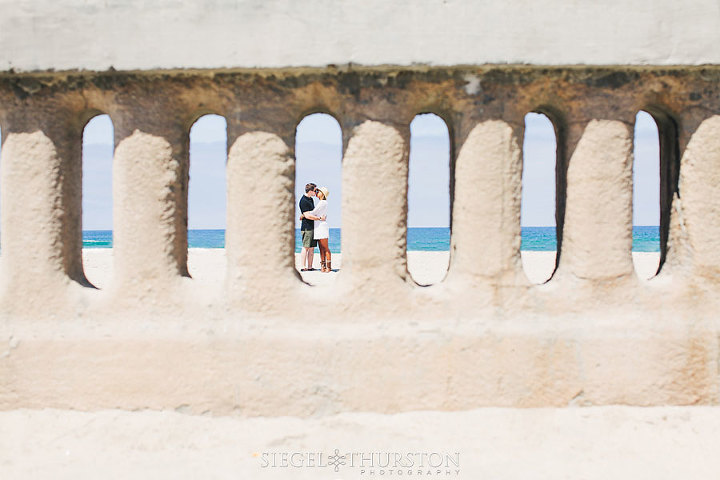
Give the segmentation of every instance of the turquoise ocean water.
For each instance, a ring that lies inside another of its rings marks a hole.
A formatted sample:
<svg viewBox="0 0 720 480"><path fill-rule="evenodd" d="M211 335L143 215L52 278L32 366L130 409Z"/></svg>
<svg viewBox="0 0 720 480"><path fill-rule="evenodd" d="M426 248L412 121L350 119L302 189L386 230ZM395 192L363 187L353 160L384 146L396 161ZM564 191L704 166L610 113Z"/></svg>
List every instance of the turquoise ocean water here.
<svg viewBox="0 0 720 480"><path fill-rule="evenodd" d="M449 251L450 228L408 228L408 250L415 251ZM521 249L528 251L556 251L556 234L555 227L523 227ZM633 226L633 251L642 252L659 252L659 226ZM189 248L224 248L225 240L225 230L190 230L188 234ZM83 247L88 248L112 248L112 231L108 230L83 231ZM329 243L332 253L340 253L340 229L331 228ZM296 252L300 252L301 244L300 232L296 229Z"/></svg>

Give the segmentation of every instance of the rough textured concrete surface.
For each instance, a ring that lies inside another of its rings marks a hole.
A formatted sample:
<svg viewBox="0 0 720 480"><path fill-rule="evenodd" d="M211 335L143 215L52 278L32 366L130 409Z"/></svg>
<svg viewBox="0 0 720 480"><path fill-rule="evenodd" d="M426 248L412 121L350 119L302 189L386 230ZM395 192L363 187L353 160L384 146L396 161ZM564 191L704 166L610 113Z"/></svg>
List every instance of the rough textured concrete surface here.
<svg viewBox="0 0 720 480"><path fill-rule="evenodd" d="M682 158L680 185L684 208L687 213L683 217L683 228L687 235L692 257L693 274L708 277L708 281L715 282L720 271L720 198L717 189L720 184L720 172L718 165L720 158L720 116L715 115L703 121L692 137Z"/></svg>
<svg viewBox="0 0 720 480"><path fill-rule="evenodd" d="M405 281L408 277L405 258L406 240L408 154L408 139L400 135L395 127L372 121L367 121L353 129L343 160L343 184L349 187L343 190L343 230L345 234L343 238L344 264L341 281L350 276L370 291L377 289L377 278L387 278L388 286L394 279ZM370 228L373 233L368 235Z"/></svg>
<svg viewBox="0 0 720 480"><path fill-rule="evenodd" d="M249 132L238 137L229 149L227 168L227 192L228 218L226 240L228 260L227 277L227 288L237 296L239 301L245 306L254 305L259 309L266 309L271 305L284 301L284 292L298 282L299 277L294 267L294 217L295 210L294 185L294 163L289 149L282 139L272 133L262 132Z"/></svg>
<svg viewBox="0 0 720 480"><path fill-rule="evenodd" d="M79 205L67 205L73 193L78 196L79 189L72 190L68 183L77 182L78 171L68 164L69 152L39 130L29 133L6 132L2 150L2 182L6 187L2 189L2 235L1 280L3 297L10 300L8 306L12 311L16 306L21 310L50 309L67 300L61 292L74 280L80 284L86 285L79 257L78 230L71 231L73 224L77 225L80 211L70 209ZM47 293L44 299L31 294L38 291ZM25 302L15 302L20 298L26 298Z"/></svg>
<svg viewBox="0 0 720 480"><path fill-rule="evenodd" d="M657 407L653 408L612 406L587 408L537 409L482 408L461 412L410 412L388 415L366 412L353 412L302 419L289 417L267 418L218 417L183 414L182 410L161 412L109 410L90 412L24 409L0 413L0 472L7 478L30 478L34 480L148 479L166 478L175 480L259 478L276 479L435 478L527 480L583 479L588 480L676 480L680 478L715 480L720 466L718 429L720 425L720 407ZM428 466L430 453L450 454L458 464L448 475L445 468L420 468L420 456L412 456L414 468L398 468L393 460L395 451L405 458L407 453L426 453L424 467ZM336 451L345 457L336 472L328 457Z"/></svg>
<svg viewBox="0 0 720 480"><path fill-rule="evenodd" d="M175 248L178 234L185 235L177 230L176 217L182 204L182 163L173 156L172 146L165 138L136 130L129 136L120 141L115 150L113 165L114 214L113 243L115 258L115 269L118 286L126 295L128 289L166 290L168 282L172 282L180 275L187 274L186 261L186 252Z"/></svg>
<svg viewBox="0 0 720 480"><path fill-rule="evenodd" d="M562 254L560 263L561 273L567 268L574 276L584 279L610 279L631 275L633 271L631 252L632 248L632 132L630 126L618 121L592 120L585 128L570 160L567 173L567 204L565 219Z"/></svg>
<svg viewBox="0 0 720 480"><path fill-rule="evenodd" d="M124 70L166 68L194 68L324 66L330 64L393 65L457 65L499 63L550 65L589 64L696 65L720 62L720 54L714 46L720 41L720 15L716 1L675 2L670 0L620 0L561 2L556 0L510 1L439 0L361 0L273 0L269 1L213 0L201 2L114 0L101 4L76 0L25 0L19 9L15 0L0 1L0 38L4 51L0 68L24 71L49 69Z"/></svg>
<svg viewBox="0 0 720 480"><path fill-rule="evenodd" d="M399 0L211 0L203 2L116 0L0 0L0 242L0 478L330 478L334 472L263 470L256 461L264 450L387 450L446 449L462 452L464 478L716 479L720 396L720 18L717 1ZM315 112L333 115L342 129L342 250L333 273L297 272L294 248L295 132L302 119ZM451 228L449 266L429 286L413 281L407 248L409 124L422 112L440 115L450 132L450 178ZM189 129L205 114L219 114L227 121L227 232L225 252L188 252ZM539 274L520 253L524 118L529 111L546 114L555 128L557 253L540 252L546 271ZM114 127L113 192L114 249L102 255L82 254L82 135L89 118L105 113ZM659 129L660 253L632 264L633 126L640 109L652 115Z"/></svg>
<svg viewBox="0 0 720 480"><path fill-rule="evenodd" d="M717 405L720 399L716 208L720 68L487 66L453 67L335 67L274 70L242 69L133 72L53 72L0 74L2 233L0 320L0 410L31 408L158 410L169 409L217 415L308 416L354 411L464 410L483 406L550 407L605 405ZM342 261L337 281L311 287L294 268L294 135L297 124L312 111L332 114L344 130ZM451 139L452 250L447 278L427 288L416 284L407 272L406 238L409 125L416 113L433 112L445 119ZM187 275L188 134L193 121L207 112L225 116L228 126L227 199L227 264L217 282ZM524 115L534 110L550 117L557 133L557 211L560 267L549 282L530 283L520 262L520 209ZM116 242L113 271L96 290L85 280L81 260L81 132L89 117L108 112L115 127L113 198ZM651 111L661 129L661 211L668 215L661 227L668 260L649 281L634 274L631 252L632 185L632 125L638 109Z"/></svg>
<svg viewBox="0 0 720 480"><path fill-rule="evenodd" d="M460 276L462 281L469 281L465 276L475 274L502 283L507 275L514 279L520 272L520 223L516 220L520 217L521 153L518 140L513 129L508 123L496 120L491 120L479 124L470 132L458 155L455 172L450 279ZM496 229L503 234L490 236L486 233Z"/></svg>

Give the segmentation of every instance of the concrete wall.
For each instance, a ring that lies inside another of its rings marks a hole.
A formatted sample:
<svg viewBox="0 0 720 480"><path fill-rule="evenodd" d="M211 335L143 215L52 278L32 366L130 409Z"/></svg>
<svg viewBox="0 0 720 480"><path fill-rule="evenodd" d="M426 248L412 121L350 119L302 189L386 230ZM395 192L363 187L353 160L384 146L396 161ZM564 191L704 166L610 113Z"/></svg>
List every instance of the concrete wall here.
<svg viewBox="0 0 720 480"><path fill-rule="evenodd" d="M0 260L0 410L55 407L88 410L104 408L157 409L256 415L302 415L346 411L458 410L482 406L679 405L720 403L719 247L720 67L676 68L423 67L414 69L372 68L297 70L0 74L2 249ZM344 137L343 206L349 220L343 226L344 265L334 284L316 288L302 282L293 266L295 127L305 114L326 111L338 119ZM449 126L454 176L451 257L447 278L429 288L416 285L407 273L405 257L409 126L417 112L441 114ZM195 118L209 111L225 116L228 123L228 190L227 275L223 283L211 289L186 274L188 133ZM544 111L556 125L558 148L558 218L562 233L557 272L547 284L531 285L520 267L520 204L524 115L529 111ZM115 127L115 156L113 162L114 276L107 289L94 290L85 279L81 258L81 130L87 119L99 112L109 113ZM637 110L645 109L657 117L662 140L661 185L666 264L654 279L642 282L634 273L631 259L632 128ZM362 207L368 198L385 198L382 216ZM309 301L321 315L304 316L299 307ZM262 229L247 226L246 217L266 219Z"/></svg>
<svg viewBox="0 0 720 480"><path fill-rule="evenodd" d="M512 1L418 0L212 0L203 2L118 0L91 2L81 0L29 1L0 1L0 70L26 71L56 69L116 70L189 68L320 66L331 64L396 65L428 64L433 65L482 64L488 63L573 64L695 65L720 62L720 6L713 0L682 2L669 0L599 1L517 0Z"/></svg>
<svg viewBox="0 0 720 480"><path fill-rule="evenodd" d="M456 410L484 406L720 404L719 246L720 68L694 65L720 62L720 15L716 1L681 3L662 0L465 2L457 1L209 1L2 2L0 8L0 85L2 253L0 260L0 408L155 409L258 415L302 415L346 411ZM356 223L343 225L345 264L334 285L316 289L302 282L293 266L294 131L302 116L318 110L332 114L342 126L345 151L343 175L344 210ZM405 265L409 123L421 111L440 114L451 131L453 190L451 261L446 280L426 289L413 283ZM188 130L197 116L211 112L225 116L228 126L228 273L222 285L209 291L187 275ZM555 124L558 140L559 267L549 283L533 286L523 274L519 255L523 117L529 111L543 111ZM114 184L114 276L108 289L95 290L85 278L81 258L81 133L86 120L101 111L111 116L115 129ZM651 112L660 126L663 269L648 283L635 277L631 259L632 125L638 109ZM389 198L381 218L359 207L366 197ZM302 319L296 307L311 300L324 315ZM248 215L271 219L263 230L243 228ZM247 245L263 245L264 256L247 255ZM536 66L477 66L510 63ZM379 240L369 249L368 235Z"/></svg>

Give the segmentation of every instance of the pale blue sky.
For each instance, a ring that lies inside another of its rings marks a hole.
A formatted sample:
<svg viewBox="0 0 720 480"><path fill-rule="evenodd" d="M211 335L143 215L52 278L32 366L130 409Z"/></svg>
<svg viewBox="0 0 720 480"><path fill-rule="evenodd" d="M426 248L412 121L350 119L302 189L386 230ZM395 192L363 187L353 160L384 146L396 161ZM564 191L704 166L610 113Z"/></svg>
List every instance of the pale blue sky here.
<svg viewBox="0 0 720 480"><path fill-rule="evenodd" d="M411 125L408 226L412 227L427 226L449 226L449 141L447 128L440 118L431 114L417 116ZM208 114L197 121L191 129L191 160L189 196L189 225L191 229L225 227L225 200L226 124L222 117ZM330 189L328 222L334 227L341 226L341 174L342 140L340 127L330 115L315 114L307 117L297 126L296 149L296 195L298 200L306 183L311 181ZM521 222L523 226L547 226L555 224L555 140L552 125L544 115L527 114L524 144L523 196ZM96 116L89 122L84 132L83 203L83 229L112 229L112 173L113 127L108 115ZM636 118L633 221L635 225L657 225L659 221L659 182L657 130L651 116L641 111Z"/></svg>
<svg viewBox="0 0 720 480"><path fill-rule="evenodd" d="M438 116L431 114L423 114L415 117L410 126L411 131L408 188L408 227L448 227L450 218L449 200L450 146L448 129L444 121Z"/></svg>
<svg viewBox="0 0 720 480"><path fill-rule="evenodd" d="M304 193L305 184L312 182L321 187L325 187L329 189L327 221L331 227L341 227L341 206L342 198L341 179L342 135L340 126L332 116L324 114L314 114L306 117L298 124L296 132L296 183L295 187L296 201L296 227L299 227L299 213L298 203L300 198Z"/></svg>
<svg viewBox="0 0 720 480"><path fill-rule="evenodd" d="M660 174L659 165L659 140L657 127L654 120L648 113L642 111L637 114L636 118L634 148L633 187L633 203L634 207L633 218L633 225L659 225L660 214L659 209Z"/></svg>

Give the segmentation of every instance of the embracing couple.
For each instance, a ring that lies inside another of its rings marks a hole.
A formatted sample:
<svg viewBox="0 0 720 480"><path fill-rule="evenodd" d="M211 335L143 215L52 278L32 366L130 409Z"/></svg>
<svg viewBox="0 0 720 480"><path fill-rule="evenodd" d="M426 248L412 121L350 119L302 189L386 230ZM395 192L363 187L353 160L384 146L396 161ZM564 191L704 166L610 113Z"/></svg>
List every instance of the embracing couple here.
<svg viewBox="0 0 720 480"><path fill-rule="evenodd" d="M314 183L308 183L305 187L305 193L299 202L302 240L303 246L301 255L302 265L301 271L314 271L313 265L314 247L319 245L321 260L321 271L325 273L331 272L331 254L328 243L329 237L329 228L326 220L328 206L327 199L330 191L325 187L318 188ZM319 201L316 206L311 197L317 197Z"/></svg>

